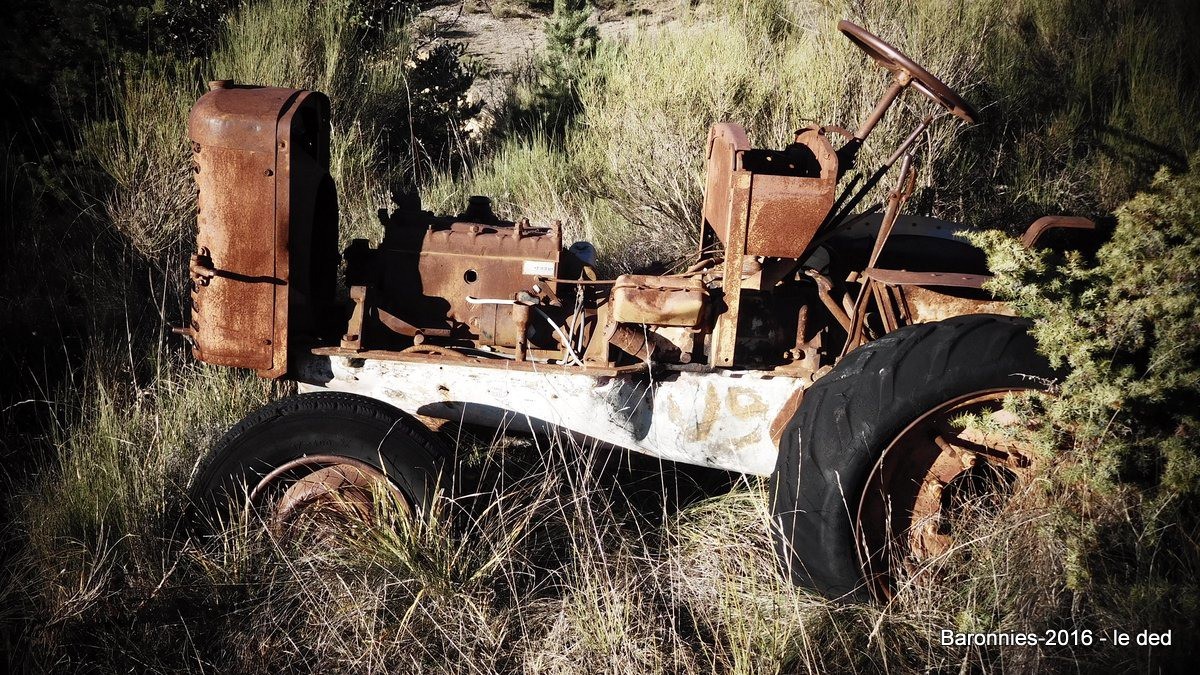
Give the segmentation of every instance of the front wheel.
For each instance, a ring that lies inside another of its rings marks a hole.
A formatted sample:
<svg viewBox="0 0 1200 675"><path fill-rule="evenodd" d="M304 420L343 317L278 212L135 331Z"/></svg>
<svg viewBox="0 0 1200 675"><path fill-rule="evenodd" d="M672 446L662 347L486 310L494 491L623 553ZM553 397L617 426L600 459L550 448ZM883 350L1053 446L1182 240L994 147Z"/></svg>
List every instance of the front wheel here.
<svg viewBox="0 0 1200 675"><path fill-rule="evenodd" d="M408 515L421 515L432 502L440 474L446 467L448 453L432 433L416 419L389 405L360 396L333 391L287 397L260 408L229 431L220 441L194 483L190 494L195 513L192 524L198 532L212 531L226 524L238 506L250 506L274 532L290 539L310 532L314 525L325 531L355 521L370 521L384 500Z"/></svg>
<svg viewBox="0 0 1200 675"><path fill-rule="evenodd" d="M790 580L834 598L889 594L902 565L911 569L949 549L957 530L965 526L963 511L998 508L1004 497L1032 469L1033 455L994 430L1010 422L1000 405L1008 393L1045 388L1055 375L1020 319L993 315L971 315L903 328L853 351L806 393L803 402L782 435L777 466L771 480L771 502L777 553ZM966 415L991 417L991 435L955 423Z"/></svg>

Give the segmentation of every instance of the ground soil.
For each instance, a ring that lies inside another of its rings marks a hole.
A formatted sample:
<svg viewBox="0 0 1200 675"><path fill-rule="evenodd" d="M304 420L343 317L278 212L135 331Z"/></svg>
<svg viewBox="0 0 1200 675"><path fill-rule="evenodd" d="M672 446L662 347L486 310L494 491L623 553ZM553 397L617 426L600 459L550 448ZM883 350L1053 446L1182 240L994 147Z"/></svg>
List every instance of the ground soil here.
<svg viewBox="0 0 1200 675"><path fill-rule="evenodd" d="M512 78L531 66L536 55L545 46L545 26L551 10L534 8L511 0L453 0L430 6L419 15L418 20L427 22L435 40L463 43L466 55L479 67L479 76L471 91L492 106L500 104ZM593 9L590 22L597 27L602 40L622 38L637 30L654 30L676 21L678 3L667 0L641 0L635 3L619 0L607 8Z"/></svg>

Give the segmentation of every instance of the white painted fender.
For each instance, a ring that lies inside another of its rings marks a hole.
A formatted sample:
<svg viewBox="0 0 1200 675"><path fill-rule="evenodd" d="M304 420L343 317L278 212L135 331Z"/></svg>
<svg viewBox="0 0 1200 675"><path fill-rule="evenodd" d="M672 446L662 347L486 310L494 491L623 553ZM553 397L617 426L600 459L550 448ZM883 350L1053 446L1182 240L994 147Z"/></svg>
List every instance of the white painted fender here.
<svg viewBox="0 0 1200 675"><path fill-rule="evenodd" d="M476 366L451 362L440 363L351 358L340 356L309 356L293 368L302 392L331 390L355 393L388 403L410 413L500 428L521 423L531 429L547 424L588 438L668 460L763 476L773 473L778 451L768 429L793 393L807 385L806 379L749 371L686 372L682 371L616 376L549 368L543 370Z"/></svg>

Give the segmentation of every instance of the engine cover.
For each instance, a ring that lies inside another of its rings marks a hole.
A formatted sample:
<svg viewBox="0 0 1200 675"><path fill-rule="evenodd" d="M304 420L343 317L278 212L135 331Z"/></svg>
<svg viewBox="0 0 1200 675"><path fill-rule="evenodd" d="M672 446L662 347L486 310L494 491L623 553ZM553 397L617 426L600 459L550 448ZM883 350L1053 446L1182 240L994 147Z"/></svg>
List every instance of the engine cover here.
<svg viewBox="0 0 1200 675"><path fill-rule="evenodd" d="M509 324L507 308L522 290L536 296L555 291L561 248L561 228L557 222L546 228L533 228L526 222L470 222L454 218L439 218L425 212L398 212L390 219L375 262L377 288L373 293L375 305L420 329L451 330L453 337L512 347L517 341L517 330Z"/></svg>

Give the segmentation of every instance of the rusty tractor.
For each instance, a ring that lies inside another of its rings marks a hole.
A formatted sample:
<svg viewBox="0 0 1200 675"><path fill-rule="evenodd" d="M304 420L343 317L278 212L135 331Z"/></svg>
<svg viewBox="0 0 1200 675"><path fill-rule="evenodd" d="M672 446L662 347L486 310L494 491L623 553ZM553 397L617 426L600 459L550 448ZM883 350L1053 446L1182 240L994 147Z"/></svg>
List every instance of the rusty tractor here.
<svg viewBox="0 0 1200 675"><path fill-rule="evenodd" d="M981 288L988 276L984 254L958 236L955 224L903 213L914 184L917 141L931 124L951 117L971 124L978 114L961 96L901 52L860 27L843 20L837 28L891 74L891 84L855 132L832 126L803 128L783 150L752 148L738 124L714 124L703 149L706 165L701 244L695 263L677 273L599 278L590 244L564 245L560 224L501 220L485 197L472 197L464 213L441 217L412 204L381 212L382 238L376 247L357 239L339 254L337 193L329 172L329 100L319 92L215 82L192 110L189 127L199 198L197 250L190 263L194 307L185 334L197 359L297 381L300 392L256 411L226 434L195 481L194 499L211 515L240 495L285 529L328 511L363 515L386 494L415 515L427 508L449 452L421 419L539 431L549 428L668 460L769 477L777 553L789 578L832 597L889 594L894 582L950 548L965 505L982 495L1002 495L1030 471L1036 459L1007 436L961 428L953 422L969 412L1011 425L1000 404L1006 393L1045 387L1053 374L1019 319ZM850 178L859 148L905 90L914 89L934 106L878 170ZM851 215L864 196L898 163L882 212ZM1029 227L1028 245L1055 228L1090 228L1087 220L1052 216Z"/></svg>

